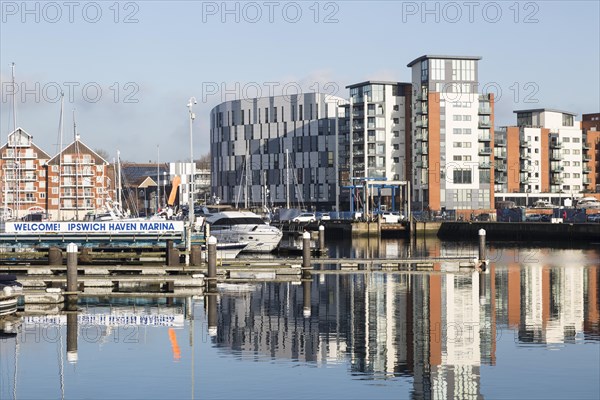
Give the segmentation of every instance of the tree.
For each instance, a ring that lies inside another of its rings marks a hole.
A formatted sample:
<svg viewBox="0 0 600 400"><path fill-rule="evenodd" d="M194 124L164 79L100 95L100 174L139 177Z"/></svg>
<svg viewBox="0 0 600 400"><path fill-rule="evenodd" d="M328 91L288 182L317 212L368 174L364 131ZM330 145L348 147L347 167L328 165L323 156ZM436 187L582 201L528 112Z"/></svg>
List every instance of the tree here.
<svg viewBox="0 0 600 400"><path fill-rule="evenodd" d="M102 157L104 160L109 161L109 154L106 150L102 149L95 149L94 151L101 157Z"/></svg>

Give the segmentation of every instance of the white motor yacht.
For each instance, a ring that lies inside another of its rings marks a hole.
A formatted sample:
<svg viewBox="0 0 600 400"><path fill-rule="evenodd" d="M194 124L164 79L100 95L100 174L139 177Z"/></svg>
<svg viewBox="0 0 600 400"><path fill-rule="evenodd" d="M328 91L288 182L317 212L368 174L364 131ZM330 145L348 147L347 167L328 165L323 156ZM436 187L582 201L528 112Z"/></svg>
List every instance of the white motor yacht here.
<svg viewBox="0 0 600 400"><path fill-rule="evenodd" d="M578 200L577 203L576 207L582 209L587 209L600 210L600 201L597 199L593 197L583 197Z"/></svg>
<svg viewBox="0 0 600 400"><path fill-rule="evenodd" d="M266 224L262 218L253 212L243 211L224 211L216 213L205 215L206 221L210 227L210 234L216 237L218 242L240 242L249 243L242 252L270 252L276 249L282 237L282 231L276 227Z"/></svg>

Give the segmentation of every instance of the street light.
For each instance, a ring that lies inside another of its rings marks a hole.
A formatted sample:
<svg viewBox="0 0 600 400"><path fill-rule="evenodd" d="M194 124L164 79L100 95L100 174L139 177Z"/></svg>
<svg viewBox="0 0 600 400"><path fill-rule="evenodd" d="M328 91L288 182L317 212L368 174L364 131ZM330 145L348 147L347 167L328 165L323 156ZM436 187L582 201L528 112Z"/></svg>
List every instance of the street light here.
<svg viewBox="0 0 600 400"><path fill-rule="evenodd" d="M188 102L187 106L189 111L189 123L190 145L190 169L191 167L190 176L189 194L188 213L189 228L186 243L187 244L186 265L189 265L189 260L191 252L191 237L194 220L194 176L195 168L193 156L193 122L195 118L192 108L194 104L198 104L195 97L191 97Z"/></svg>

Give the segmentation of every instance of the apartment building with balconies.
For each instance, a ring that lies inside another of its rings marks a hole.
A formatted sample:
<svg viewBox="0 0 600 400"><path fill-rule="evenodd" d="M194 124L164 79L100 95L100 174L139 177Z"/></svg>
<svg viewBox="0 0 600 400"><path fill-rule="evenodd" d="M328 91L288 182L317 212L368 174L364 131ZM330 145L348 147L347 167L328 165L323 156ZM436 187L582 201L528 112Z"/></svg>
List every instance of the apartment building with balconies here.
<svg viewBox="0 0 600 400"><path fill-rule="evenodd" d="M0 149L0 170L2 175L1 202L2 211L1 215L5 218L20 218L31 213L46 213L47 206L46 187L45 183L46 169L45 165L51 157L44 151L32 142L34 137L19 127L8 135L7 142Z"/></svg>
<svg viewBox="0 0 600 400"><path fill-rule="evenodd" d="M408 66L412 71L413 96L412 101L412 163L413 203L417 209L432 210L454 209L462 210L489 209L493 207L494 189L494 98L492 94L478 94L478 62L482 57L461 56L425 55L410 62Z"/></svg>
<svg viewBox="0 0 600 400"><path fill-rule="evenodd" d="M582 131L574 119L576 115L571 112L545 108L514 111L517 115L517 125L499 128L496 131L495 149L496 161L494 165L495 173L495 191L497 200L511 200L520 205L531 205L538 199L550 200L558 205L563 197L580 197L585 188L584 181L584 148Z"/></svg>
<svg viewBox="0 0 600 400"><path fill-rule="evenodd" d="M591 192L600 193L600 112L593 114L582 114L581 126L583 133L583 137L582 141L583 147L583 184L585 192Z"/></svg>
<svg viewBox="0 0 600 400"><path fill-rule="evenodd" d="M108 171L109 163L81 141L77 134L75 140L64 148L61 152L47 161L46 185L46 209L51 219L58 220L83 219L88 212L92 212L105 206L107 198L114 198L113 181Z"/></svg>

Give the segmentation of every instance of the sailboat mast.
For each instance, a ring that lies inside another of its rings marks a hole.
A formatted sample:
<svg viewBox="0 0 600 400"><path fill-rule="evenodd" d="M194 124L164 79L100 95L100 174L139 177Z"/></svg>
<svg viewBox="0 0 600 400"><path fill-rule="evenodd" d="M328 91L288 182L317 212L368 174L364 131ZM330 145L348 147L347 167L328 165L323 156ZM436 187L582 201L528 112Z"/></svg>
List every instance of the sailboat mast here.
<svg viewBox="0 0 600 400"><path fill-rule="evenodd" d="M13 167L14 190L13 197L14 215L17 220L19 216L20 202L20 183L21 173L20 156L17 145L17 139L20 139L20 135L17 137L17 124L16 120L17 116L16 105L16 92L17 92L15 76L15 63L13 62L11 67L12 79L12 87L13 93L12 100L13 122L13 160L14 158Z"/></svg>
<svg viewBox="0 0 600 400"><path fill-rule="evenodd" d="M157 213L160 207L160 170L159 166L160 154L160 149L158 144L157 147L157 194L156 207L156 211Z"/></svg>
<svg viewBox="0 0 600 400"><path fill-rule="evenodd" d="M121 151L117 150L117 202L121 203L122 201L122 195L121 176L121 171L120 156L120 152Z"/></svg>
<svg viewBox="0 0 600 400"><path fill-rule="evenodd" d="M59 175L58 180L59 184L58 191L58 220L62 220L62 204L61 200L62 192L62 172L63 164L62 160L63 140L64 106L64 93L61 93L61 107L59 125L59 147L58 151L59 157L59 162L58 171Z"/></svg>
<svg viewBox="0 0 600 400"><path fill-rule="evenodd" d="M289 151L290 150L286 149L286 208L289 209L290 207L290 200L289 181Z"/></svg>
<svg viewBox="0 0 600 400"><path fill-rule="evenodd" d="M75 151L76 149L75 158L75 207L76 219L79 220L79 195L78 191L79 181L78 183L79 177L78 171L79 159L79 154L78 137L76 127L75 113L75 109L73 109L73 128Z"/></svg>

